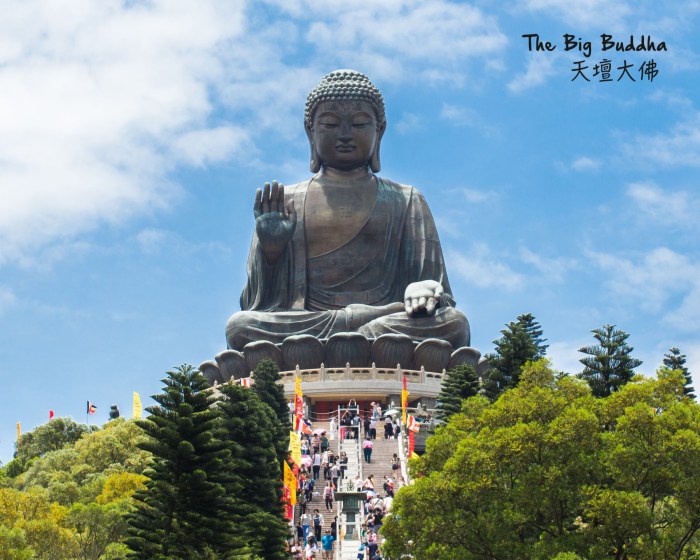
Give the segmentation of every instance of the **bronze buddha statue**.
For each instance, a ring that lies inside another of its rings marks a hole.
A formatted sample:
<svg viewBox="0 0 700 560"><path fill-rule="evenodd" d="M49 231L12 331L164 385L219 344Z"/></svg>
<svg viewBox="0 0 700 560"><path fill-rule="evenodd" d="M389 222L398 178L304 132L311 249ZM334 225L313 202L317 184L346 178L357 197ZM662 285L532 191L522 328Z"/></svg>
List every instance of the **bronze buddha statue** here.
<svg viewBox="0 0 700 560"><path fill-rule="evenodd" d="M257 191L254 204L255 228L247 266L248 279L240 300L241 310L229 319L226 331L228 348L241 351L249 342L264 340L279 344L291 335L310 335L323 340L337 333L359 333L371 340L389 332L408 336L415 342L436 338L450 343L453 349L470 346L470 331L466 316L455 308L436 227L424 196L412 186L401 185L375 175L380 169L380 143L387 124L382 95L365 75L349 69L330 72L308 96L304 122L311 149L311 179L288 187L273 181Z"/></svg>

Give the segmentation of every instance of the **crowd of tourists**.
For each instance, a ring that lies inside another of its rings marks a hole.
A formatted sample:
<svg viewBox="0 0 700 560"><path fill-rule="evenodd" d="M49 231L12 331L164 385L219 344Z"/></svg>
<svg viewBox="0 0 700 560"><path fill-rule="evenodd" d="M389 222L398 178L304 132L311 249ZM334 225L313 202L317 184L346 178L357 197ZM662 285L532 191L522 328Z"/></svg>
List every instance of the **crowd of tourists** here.
<svg viewBox="0 0 700 560"><path fill-rule="evenodd" d="M363 428L364 438L361 445L366 463L371 463L371 454L377 435L377 425L384 425L384 439L399 438L400 426L395 418L387 414L382 418L381 404L372 402L369 409L361 419L356 402L352 398L346 409L341 411L339 418L332 414L329 420L329 431L318 430L310 434L301 434L302 465L297 472L297 505L300 515L290 547L293 558L299 560L332 559L334 544L338 537L337 516L333 515L335 493L343 483L346 490L364 492L366 496L364 503L364 521L360 530L361 546L356 557L360 560L381 560L379 549L379 532L386 514L390 510L395 492L405 484L401 471L398 455L394 452L391 462L391 473L384 475L379 488L372 473L362 481L358 473L352 480L347 480L348 457L343 450L337 455L330 446L335 439L358 439ZM325 529L324 513L333 516L329 529Z"/></svg>

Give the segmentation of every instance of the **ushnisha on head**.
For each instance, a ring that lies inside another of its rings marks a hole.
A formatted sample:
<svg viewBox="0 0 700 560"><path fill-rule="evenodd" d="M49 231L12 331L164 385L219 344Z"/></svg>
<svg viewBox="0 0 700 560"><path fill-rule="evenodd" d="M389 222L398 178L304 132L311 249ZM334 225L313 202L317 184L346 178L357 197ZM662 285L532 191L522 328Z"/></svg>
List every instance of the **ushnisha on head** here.
<svg viewBox="0 0 700 560"><path fill-rule="evenodd" d="M376 121L376 143L369 162L370 167L373 172L379 172L380 166L379 150L382 136L386 127L386 118L383 98L381 93L366 75L354 70L346 69L332 71L322 78L320 82L308 95L305 108L304 123L305 129L310 142L311 156L310 169L315 173L319 171L322 163L315 148L313 135L314 119L317 109L322 103L339 102L363 102L368 104L373 108Z"/></svg>

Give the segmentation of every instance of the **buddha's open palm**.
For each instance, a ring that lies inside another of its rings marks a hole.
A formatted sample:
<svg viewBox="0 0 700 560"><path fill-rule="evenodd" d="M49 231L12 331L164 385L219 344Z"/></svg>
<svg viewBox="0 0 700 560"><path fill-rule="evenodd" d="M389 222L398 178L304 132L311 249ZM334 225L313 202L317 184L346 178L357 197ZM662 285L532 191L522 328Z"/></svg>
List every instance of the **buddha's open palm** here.
<svg viewBox="0 0 700 560"><path fill-rule="evenodd" d="M428 315L433 315L438 304L440 297L444 291L443 287L439 282L432 280L425 280L423 281L415 282L408 285L405 291L404 300L406 313L410 316L419 314L423 311Z"/></svg>
<svg viewBox="0 0 700 560"><path fill-rule="evenodd" d="M272 264L277 261L284 251L296 228L297 216L292 199L285 210L284 203L284 186L276 181L270 183L265 183L263 189L257 189L254 207L254 213L256 220L256 231L261 249L268 262Z"/></svg>

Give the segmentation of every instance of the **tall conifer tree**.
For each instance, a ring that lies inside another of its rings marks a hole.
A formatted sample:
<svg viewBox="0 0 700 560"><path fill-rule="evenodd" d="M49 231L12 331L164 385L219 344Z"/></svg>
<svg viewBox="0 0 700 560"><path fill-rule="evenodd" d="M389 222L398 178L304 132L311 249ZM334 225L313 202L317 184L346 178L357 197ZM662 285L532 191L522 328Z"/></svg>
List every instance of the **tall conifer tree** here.
<svg viewBox="0 0 700 560"><path fill-rule="evenodd" d="M277 365L271 359L264 359L259 362L253 372L253 383L252 388L262 401L272 409L277 420L275 429L276 435L276 445L279 468L282 469L282 462L287 458L289 442L289 432L291 428L289 409L284 394L284 388L280 382L281 378Z"/></svg>
<svg viewBox="0 0 700 560"><path fill-rule="evenodd" d="M441 391L438 397L437 412L438 419L447 421L451 415L461 412L462 403L464 399L477 395L479 391L479 378L474 369L471 365L461 364L448 371L443 379Z"/></svg>
<svg viewBox="0 0 700 560"><path fill-rule="evenodd" d="M601 397L606 397L631 380L634 375L633 369L641 365L642 361L631 357L631 352L635 349L627 344L628 333L616 329L615 325L607 325L591 331L599 344L580 348L578 351L588 355L578 360L584 365L584 369L578 376L587 381L591 388L594 396Z"/></svg>
<svg viewBox="0 0 700 560"><path fill-rule="evenodd" d="M234 558L245 551L245 542L241 537L241 531L231 514L231 497L226 494L226 485L230 483L232 468L229 459L231 454L227 446L216 434L222 428L219 413L212 405L215 400L204 377L192 366L184 365L169 373L164 380L164 392L153 396L158 405L147 408L150 416L138 422L148 437L139 447L153 454L152 464L144 474L149 477L145 491L136 492L137 507L128 519L130 536L126 541L132 552L130 557L151 560L169 559Z"/></svg>
<svg viewBox="0 0 700 560"><path fill-rule="evenodd" d="M537 351L535 358L533 361L538 360L546 356L546 352L548 345L543 343L548 340L543 338L542 339L543 331L541 326L532 313L518 315L517 322L523 327L525 331L530 337Z"/></svg>
<svg viewBox="0 0 700 560"><path fill-rule="evenodd" d="M279 422L272 409L260 400L256 392L242 386L228 383L220 387L221 398L219 404L232 461L236 466L237 479L227 488L227 492L236 496L241 513L240 523L246 530L248 542L255 553L266 560L285 560L285 539L287 532L281 501L282 493L281 475L277 459L277 434Z"/></svg>
<svg viewBox="0 0 700 560"><path fill-rule="evenodd" d="M682 371L683 374L686 380L684 388L684 395L685 395L694 400L695 398L694 389L692 385L692 377L686 365L686 355L681 353L679 349L674 347L669 350L669 353L664 355L663 364L669 369Z"/></svg>
<svg viewBox="0 0 700 560"><path fill-rule="evenodd" d="M485 381L486 394L493 400L506 390L517 385L519 380L521 368L529 361L537 361L539 352L536 341L526 329L525 325L519 321L508 323L505 329L501 331L502 337L494 341L495 347L495 353L486 355L491 368Z"/></svg>

